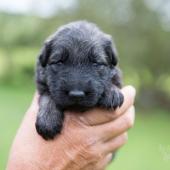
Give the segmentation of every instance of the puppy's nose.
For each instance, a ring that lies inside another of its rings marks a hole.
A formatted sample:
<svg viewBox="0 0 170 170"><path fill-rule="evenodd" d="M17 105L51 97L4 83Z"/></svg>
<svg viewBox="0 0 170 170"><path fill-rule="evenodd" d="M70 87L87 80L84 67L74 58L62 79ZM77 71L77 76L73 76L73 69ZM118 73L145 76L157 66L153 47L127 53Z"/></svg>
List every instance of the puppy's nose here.
<svg viewBox="0 0 170 170"><path fill-rule="evenodd" d="M73 90L71 91L70 91L68 95L69 95L69 97L77 98L81 98L85 97L85 93L82 91L77 90Z"/></svg>

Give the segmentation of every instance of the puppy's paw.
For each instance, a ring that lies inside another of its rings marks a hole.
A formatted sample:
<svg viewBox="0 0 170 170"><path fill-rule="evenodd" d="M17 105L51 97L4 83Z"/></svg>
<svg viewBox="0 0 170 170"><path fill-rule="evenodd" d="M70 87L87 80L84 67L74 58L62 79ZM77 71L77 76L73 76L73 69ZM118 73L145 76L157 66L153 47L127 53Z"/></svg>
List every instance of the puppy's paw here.
<svg viewBox="0 0 170 170"><path fill-rule="evenodd" d="M53 116L41 115L43 116L38 116L36 122L35 127L36 125L36 129L39 135L41 135L45 140L49 140L54 138L55 136L61 132L63 124L63 120L57 118L57 116Z"/></svg>
<svg viewBox="0 0 170 170"><path fill-rule="evenodd" d="M115 110L116 108L121 106L123 104L124 98L123 94L121 93L119 89L115 89L110 92L106 94L104 94L104 95L99 102L99 103L98 105L102 107L110 109L111 108Z"/></svg>
<svg viewBox="0 0 170 170"><path fill-rule="evenodd" d="M112 96L110 102L110 107L114 109L114 110L119 107L121 107L121 105L122 105L124 101L124 97L122 93L121 93L119 89L114 90L112 92Z"/></svg>

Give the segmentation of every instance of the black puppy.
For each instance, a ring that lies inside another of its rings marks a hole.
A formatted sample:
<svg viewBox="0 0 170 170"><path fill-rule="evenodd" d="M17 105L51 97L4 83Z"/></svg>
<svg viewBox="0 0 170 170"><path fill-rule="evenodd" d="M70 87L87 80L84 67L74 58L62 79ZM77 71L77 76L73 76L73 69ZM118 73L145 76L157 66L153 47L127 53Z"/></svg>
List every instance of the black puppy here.
<svg viewBox="0 0 170 170"><path fill-rule="evenodd" d="M39 106L40 104L39 112L37 116L36 125L37 132L46 140L54 138L56 134L61 132L63 123L65 110L84 111L94 107L102 107L107 109L120 107L123 102L123 96L120 92L121 82L120 74L118 68L116 67L117 63L117 56L115 47L110 36L102 32L96 25L83 21L77 21L63 26L45 42L38 60L36 72L36 79L38 91L40 95Z"/></svg>

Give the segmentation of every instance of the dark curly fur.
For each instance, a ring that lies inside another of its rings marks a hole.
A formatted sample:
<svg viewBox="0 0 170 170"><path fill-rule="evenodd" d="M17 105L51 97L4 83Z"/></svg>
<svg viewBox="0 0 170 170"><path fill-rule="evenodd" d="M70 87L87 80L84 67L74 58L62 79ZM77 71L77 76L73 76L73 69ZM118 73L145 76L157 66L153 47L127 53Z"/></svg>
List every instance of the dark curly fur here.
<svg viewBox="0 0 170 170"><path fill-rule="evenodd" d="M94 107L101 107L109 109L111 108L115 109L123 104L123 95L120 93L121 81L119 70L116 66L117 64L117 56L115 47L110 36L104 33L94 24L83 21L77 21L63 26L46 41L43 47L37 63L36 76L37 87L40 94L40 98L39 102L40 106L39 112L37 116L36 125L37 132L46 140L54 138L62 129L64 117L64 110L85 111Z"/></svg>

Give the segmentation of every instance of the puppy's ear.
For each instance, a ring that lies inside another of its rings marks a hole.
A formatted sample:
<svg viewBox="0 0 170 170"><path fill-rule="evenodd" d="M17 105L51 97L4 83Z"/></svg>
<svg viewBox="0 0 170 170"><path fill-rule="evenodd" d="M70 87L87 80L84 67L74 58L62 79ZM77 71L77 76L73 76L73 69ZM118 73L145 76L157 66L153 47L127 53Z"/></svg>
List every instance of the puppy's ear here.
<svg viewBox="0 0 170 170"><path fill-rule="evenodd" d="M104 48L106 54L108 58L108 62L113 66L116 66L118 62L118 56L116 48L114 44L111 39L112 38L108 39L105 41Z"/></svg>
<svg viewBox="0 0 170 170"><path fill-rule="evenodd" d="M41 63L42 67L45 67L47 65L48 59L50 55L51 51L51 43L52 42L48 41L44 43L44 45L41 50L39 57L40 65Z"/></svg>

